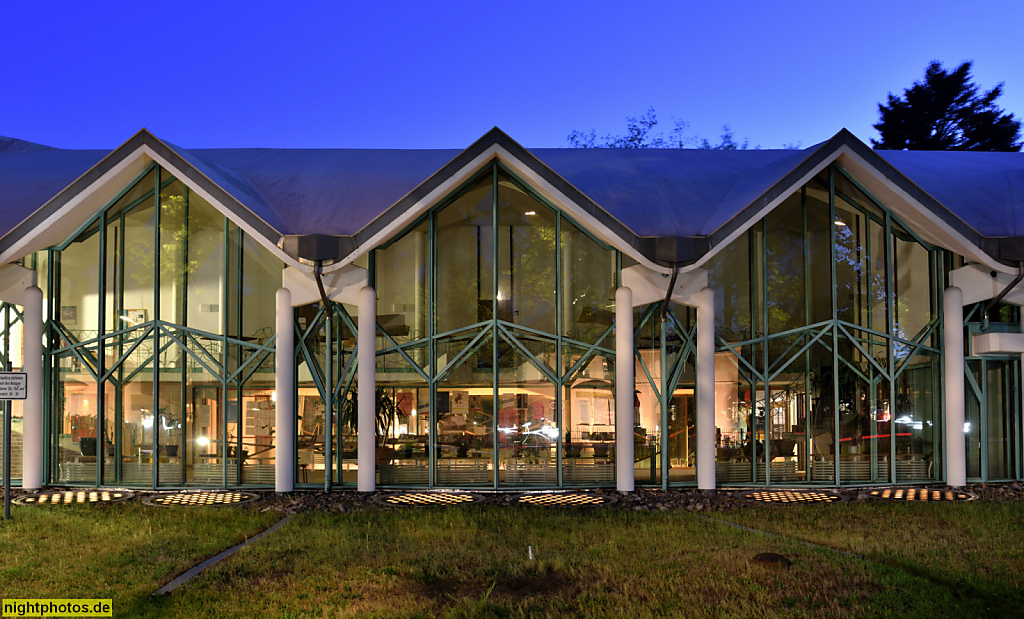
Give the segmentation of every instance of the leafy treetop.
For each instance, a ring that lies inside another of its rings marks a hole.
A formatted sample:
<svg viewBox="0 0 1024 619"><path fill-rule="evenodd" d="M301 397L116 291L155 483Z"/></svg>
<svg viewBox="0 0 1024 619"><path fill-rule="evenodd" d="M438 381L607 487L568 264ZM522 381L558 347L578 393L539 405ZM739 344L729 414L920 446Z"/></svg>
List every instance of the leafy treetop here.
<svg viewBox="0 0 1024 619"><path fill-rule="evenodd" d="M706 139L700 139L685 135L689 125L685 121L675 120L673 129L666 134L654 131L658 123L654 108L650 107L641 117L627 117L627 133L619 135L609 134L599 139L592 129L588 134L574 129L567 137L570 147L577 148L696 148L714 150L744 150L751 147L746 139L741 143L736 142L732 132L728 126L723 127L723 133L718 144L713 144Z"/></svg>
<svg viewBox="0 0 1024 619"><path fill-rule="evenodd" d="M972 80L970 61L963 63L953 71L946 71L938 61L932 61L926 69L924 82L916 82L899 97L889 93L886 104L879 104L880 121L873 126L880 134L881 140L872 139L873 148L889 150L933 150L1020 151L1022 144L1020 137L1021 122L993 103L1002 93L1003 83L984 93Z"/></svg>

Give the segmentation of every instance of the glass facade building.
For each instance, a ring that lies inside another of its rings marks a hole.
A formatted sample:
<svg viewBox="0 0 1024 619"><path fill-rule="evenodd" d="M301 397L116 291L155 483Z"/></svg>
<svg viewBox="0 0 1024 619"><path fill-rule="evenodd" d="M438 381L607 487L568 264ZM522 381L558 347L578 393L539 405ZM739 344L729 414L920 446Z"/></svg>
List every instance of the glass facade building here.
<svg viewBox="0 0 1024 619"><path fill-rule="evenodd" d="M12 479L62 486L184 487L553 489L579 487L863 486L1022 479L1021 355L1024 347L1011 244L991 241L921 190L847 133L807 152L733 153L724 168L706 153L529 152L494 131L445 165L432 154L345 160L366 178L345 185L326 171L338 162L303 159L309 171L277 170L242 151L179 152L144 133L97 163L56 197L42 192L0 241L7 265L0 274L0 361L39 380L39 400L13 403ZM38 323L43 337L37 354L25 332ZM674 170L697 165L684 192ZM34 286L42 292L41 306L23 293ZM370 195L347 212L346 198ZM719 191L711 207L701 191Z"/></svg>

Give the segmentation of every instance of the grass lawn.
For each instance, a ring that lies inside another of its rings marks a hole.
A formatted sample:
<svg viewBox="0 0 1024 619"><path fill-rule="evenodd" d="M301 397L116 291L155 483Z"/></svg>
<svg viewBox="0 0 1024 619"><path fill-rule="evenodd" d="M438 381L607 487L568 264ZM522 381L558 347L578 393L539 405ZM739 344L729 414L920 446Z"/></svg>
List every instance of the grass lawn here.
<svg viewBox="0 0 1024 619"><path fill-rule="evenodd" d="M279 516L259 515L232 509L204 508L179 509L150 507L135 503L97 507L85 505L14 507L11 521L0 521L0 594L3 598L114 599L115 616L134 616L139 612L148 612L148 596L172 574L183 572L196 563L246 539L273 523Z"/></svg>
<svg viewBox="0 0 1024 619"><path fill-rule="evenodd" d="M334 514L303 513L272 535L210 569L166 598L150 599L147 595L185 568L270 524L273 518L238 509L158 509L136 505L66 508L17 508L13 523L0 523L0 588L4 597L114 598L115 616L453 617L846 616L1018 616L1024 608L1024 504L977 503L918 506L881 503L774 507L762 506L713 516L862 554L862 559L780 538L758 535L683 512L639 512L608 510L557 510L479 505ZM790 569L772 570L750 563L754 553L780 552L794 561Z"/></svg>

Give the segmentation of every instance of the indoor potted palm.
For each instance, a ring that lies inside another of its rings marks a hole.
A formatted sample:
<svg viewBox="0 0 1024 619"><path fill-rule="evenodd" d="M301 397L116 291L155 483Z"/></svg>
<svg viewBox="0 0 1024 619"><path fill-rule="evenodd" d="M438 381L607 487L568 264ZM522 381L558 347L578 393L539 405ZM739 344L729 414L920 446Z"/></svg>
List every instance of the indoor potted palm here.
<svg viewBox="0 0 1024 619"><path fill-rule="evenodd" d="M395 452L386 443L396 423L405 419L406 415L397 404L387 388L378 385L375 391L375 458L377 464L390 462L395 456ZM348 426L358 433L358 391L356 387L352 387L349 392L349 397L343 401L340 410L340 419L342 426Z"/></svg>

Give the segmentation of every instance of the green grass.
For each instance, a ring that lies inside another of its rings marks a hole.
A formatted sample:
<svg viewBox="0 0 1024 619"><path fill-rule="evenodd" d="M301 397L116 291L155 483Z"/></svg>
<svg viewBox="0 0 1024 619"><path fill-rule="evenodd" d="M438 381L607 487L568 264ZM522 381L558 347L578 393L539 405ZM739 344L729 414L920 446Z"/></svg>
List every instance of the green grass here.
<svg viewBox="0 0 1024 619"><path fill-rule="evenodd" d="M941 585L947 590L950 609L972 607L976 604L991 609L991 616L1024 616L1024 504L979 501L953 504L894 502L821 505L797 505L771 509L741 510L719 514L720 518L753 528L860 554L872 562L880 573L904 573ZM903 602L898 595L891 595L891 605L896 607Z"/></svg>
<svg viewBox="0 0 1024 619"><path fill-rule="evenodd" d="M116 616L305 617L587 617L1012 616L1022 611L1024 505L976 503L964 505L863 504L765 507L715 514L721 518L862 554L863 560L785 538L757 535L687 513L469 506L337 514L300 514L280 530L207 571L166 598L148 599L148 594L193 563L270 524L273 519L238 509L155 509L135 505L77 509L17 508L13 526L0 522L0 586L4 597L112 597ZM757 552L779 552L794 560L791 569L772 570L750 563Z"/></svg>
<svg viewBox="0 0 1024 619"><path fill-rule="evenodd" d="M158 587L197 562L240 542L270 525L279 517L220 508L198 508L180 509L147 507L140 504L101 506L82 505L14 508L11 521L0 521L0 595L4 598L113 599L117 616L131 616L131 609L148 605L148 596Z"/></svg>

